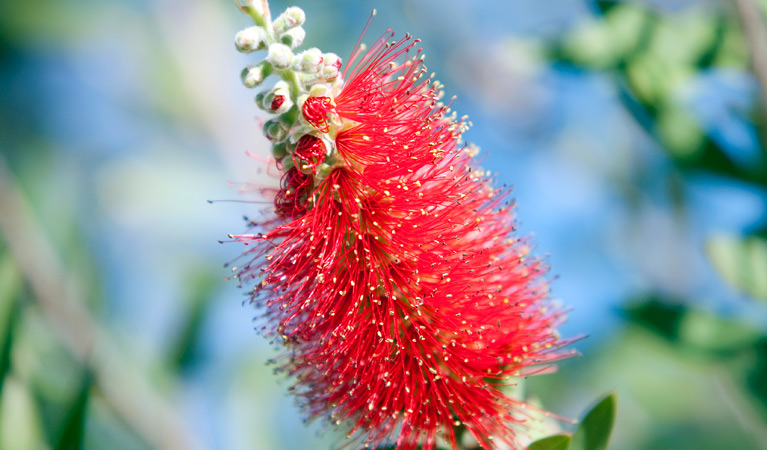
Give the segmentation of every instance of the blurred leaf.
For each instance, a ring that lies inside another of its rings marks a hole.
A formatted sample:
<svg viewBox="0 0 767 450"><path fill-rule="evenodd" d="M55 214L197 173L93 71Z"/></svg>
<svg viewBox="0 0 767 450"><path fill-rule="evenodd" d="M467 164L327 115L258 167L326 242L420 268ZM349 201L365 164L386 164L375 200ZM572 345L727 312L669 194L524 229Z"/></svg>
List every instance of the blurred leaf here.
<svg viewBox="0 0 767 450"><path fill-rule="evenodd" d="M569 62L588 67L590 69L615 67L643 48L652 34L652 30L655 21L653 16L645 9L632 4L622 4L618 7L613 9L601 19L586 21L563 39L558 50L557 58Z"/></svg>
<svg viewBox="0 0 767 450"><path fill-rule="evenodd" d="M727 235L720 235L709 238L706 243L706 252L712 263L724 280L736 289L760 300L767 301L767 240L757 237L743 238Z"/></svg>
<svg viewBox="0 0 767 450"><path fill-rule="evenodd" d="M90 392L91 387L93 383L92 375L88 372L84 376L80 390L68 410L67 415L56 445L56 450L82 450L84 447L85 423Z"/></svg>
<svg viewBox="0 0 767 450"><path fill-rule="evenodd" d="M570 444L571 440L571 435L561 435L556 435L547 437L539 440L531 444L528 448L530 450L567 450Z"/></svg>
<svg viewBox="0 0 767 450"><path fill-rule="evenodd" d="M679 159L687 159L695 156L703 149L706 137L698 122L692 114L682 108L671 106L672 107L663 108L658 115L657 120L658 133L664 145L671 153L674 158Z"/></svg>
<svg viewBox="0 0 767 450"><path fill-rule="evenodd" d="M767 337L758 342L755 348L755 353L758 357L757 361L753 368L747 377L746 383L753 397L757 399L756 404L760 406L762 416L767 418Z"/></svg>
<svg viewBox="0 0 767 450"><path fill-rule="evenodd" d="M679 338L681 342L697 349L709 352L718 352L727 357L734 351L750 348L758 341L763 334L741 321L727 319L711 313L690 309L684 315L679 328Z"/></svg>
<svg viewBox="0 0 767 450"><path fill-rule="evenodd" d="M587 414L574 434L569 449L572 450L605 450L607 446L613 426L615 413L616 401L616 397L615 393L611 393L603 399Z"/></svg>
<svg viewBox="0 0 767 450"><path fill-rule="evenodd" d="M173 369L181 371L190 369L196 362L199 357L200 334L212 302L214 292L220 280L207 271L191 273L187 278L192 281L189 287L188 302L184 310L183 321L169 355L169 364Z"/></svg>
<svg viewBox="0 0 767 450"><path fill-rule="evenodd" d="M714 355L728 357L732 356L732 352L749 349L765 334L741 321L724 318L712 313L691 309L678 302L671 300L666 301L655 297L647 297L625 308L630 319L652 330L666 339L672 342Z"/></svg>
<svg viewBox="0 0 767 450"><path fill-rule="evenodd" d="M2 290L0 290L0 320L3 325L0 329L0 397L2 397L3 385L11 366L11 353L15 329L17 324L20 319L20 304L16 296L21 283L14 264L10 256L8 256L0 260L0 286L2 286Z"/></svg>
<svg viewBox="0 0 767 450"><path fill-rule="evenodd" d="M0 398L0 449L37 449L44 448L42 429L39 412L34 400L27 386L14 376L10 375L5 381L5 386L3 394Z"/></svg>
<svg viewBox="0 0 767 450"><path fill-rule="evenodd" d="M650 47L652 54L657 58L680 67L692 68L717 40L716 17L709 12L699 8L692 8L672 17L666 16L657 25Z"/></svg>
<svg viewBox="0 0 767 450"><path fill-rule="evenodd" d="M650 329L669 340L674 341L678 339L680 324L686 311L685 307L681 305L664 302L652 297L648 297L633 303L626 307L625 311L630 319Z"/></svg>

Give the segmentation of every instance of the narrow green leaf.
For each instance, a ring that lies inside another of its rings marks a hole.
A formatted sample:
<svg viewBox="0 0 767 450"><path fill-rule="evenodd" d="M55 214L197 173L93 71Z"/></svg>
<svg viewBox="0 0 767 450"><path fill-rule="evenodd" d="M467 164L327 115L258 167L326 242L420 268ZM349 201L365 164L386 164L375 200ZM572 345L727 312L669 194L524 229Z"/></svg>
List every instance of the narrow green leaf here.
<svg viewBox="0 0 767 450"><path fill-rule="evenodd" d="M767 260L767 240L759 237L742 238L729 235L720 235L709 238L706 244L706 251L711 262L725 281L736 289L762 301L767 301Z"/></svg>
<svg viewBox="0 0 767 450"><path fill-rule="evenodd" d="M84 447L85 427L85 423L90 392L93 381L91 373L86 373L83 379L80 391L72 403L67 414L65 421L55 447L56 450L82 450Z"/></svg>
<svg viewBox="0 0 767 450"><path fill-rule="evenodd" d="M17 324L20 319L20 304L16 295L21 283L10 256L0 261L0 286L3 286L0 296L0 320L4 323L0 329L0 397L2 396L3 384L6 377L11 367L11 354L15 329Z"/></svg>
<svg viewBox="0 0 767 450"><path fill-rule="evenodd" d="M14 373L9 373L5 381L5 388L3 394L0 398L0 449L37 449L44 448L44 436L42 427L40 411L27 385L16 377Z"/></svg>
<svg viewBox="0 0 767 450"><path fill-rule="evenodd" d="M539 440L529 445L528 450L568 450L571 440L571 435L560 434L547 437Z"/></svg>
<svg viewBox="0 0 767 450"><path fill-rule="evenodd" d="M763 417L767 417L767 383L764 381L767 380L767 338L763 338L755 347L755 352L758 356L757 360L747 377L746 384L752 395L756 399L755 403Z"/></svg>
<svg viewBox="0 0 767 450"><path fill-rule="evenodd" d="M572 438L569 450L606 450L610 435L613 427L616 404L616 393L611 393L603 399L587 414L574 434Z"/></svg>
<svg viewBox="0 0 767 450"><path fill-rule="evenodd" d="M218 286L218 278L203 272L194 272L187 278L193 281L189 287L188 300L184 313L184 318L168 356L169 365L175 370L186 371L193 367L199 357L200 333L207 317L215 290Z"/></svg>

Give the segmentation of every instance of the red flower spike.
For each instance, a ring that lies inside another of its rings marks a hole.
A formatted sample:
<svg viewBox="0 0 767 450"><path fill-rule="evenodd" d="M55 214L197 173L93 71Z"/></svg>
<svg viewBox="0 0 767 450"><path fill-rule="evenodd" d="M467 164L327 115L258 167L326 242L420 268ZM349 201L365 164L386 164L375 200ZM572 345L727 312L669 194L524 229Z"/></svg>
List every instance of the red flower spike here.
<svg viewBox="0 0 767 450"><path fill-rule="evenodd" d="M332 104L332 99L328 97L316 97L312 96L307 98L303 105L302 111L305 118L310 124L323 133L327 133L329 130L328 114L333 107Z"/></svg>
<svg viewBox="0 0 767 450"><path fill-rule="evenodd" d="M265 232L234 237L242 242L255 244L243 256L249 261L236 272L241 281L259 278L251 300L264 310L269 324L263 333L280 337L288 353L279 366L296 381L293 389L308 414L347 427L354 444L395 445L400 449L436 449L439 437L456 447L455 425L462 424L484 448L495 448L497 443L521 449L530 406L501 392L501 386L571 354L560 349L570 341L560 340L555 329L563 319L561 312L549 306L545 264L528 256L528 243L512 237L513 213L508 190L495 188L484 172L473 165L471 148L461 143L461 135L467 126L438 101L442 94L439 84L424 77L425 70L418 56L401 61L417 43L408 36L398 42L389 42L390 34L379 39L366 54L358 47L344 74L345 83L335 99L335 111L344 125L334 141L340 164L317 182L293 168L283 177L283 187L274 203L283 223ZM292 155L313 169L324 159L324 143L308 134L300 139ZM304 113L315 126L324 124L314 112L327 102L319 98L304 106Z"/></svg>

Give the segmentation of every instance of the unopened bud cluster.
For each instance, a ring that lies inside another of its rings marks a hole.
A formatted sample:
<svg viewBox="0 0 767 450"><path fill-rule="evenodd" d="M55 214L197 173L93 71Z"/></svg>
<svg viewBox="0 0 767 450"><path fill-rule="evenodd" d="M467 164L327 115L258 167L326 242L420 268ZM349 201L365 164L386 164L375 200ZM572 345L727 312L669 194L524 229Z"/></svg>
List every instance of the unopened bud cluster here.
<svg viewBox="0 0 767 450"><path fill-rule="evenodd" d="M315 185L341 163L336 156L335 137L341 125L340 120L334 112L334 98L341 89L341 60L336 54L323 52L316 48L294 52L304 41L305 32L302 26L305 21L305 12L297 7L290 7L273 20L254 2L249 2L242 8L258 23L241 31L235 36L235 45L240 52L249 53L265 51L264 59L247 66L242 73L242 81L247 88L260 87L271 74L282 78L272 86L259 92L255 99L258 107L277 116L264 123L263 132L272 143L274 156L283 172L294 168L304 176L312 176Z"/></svg>

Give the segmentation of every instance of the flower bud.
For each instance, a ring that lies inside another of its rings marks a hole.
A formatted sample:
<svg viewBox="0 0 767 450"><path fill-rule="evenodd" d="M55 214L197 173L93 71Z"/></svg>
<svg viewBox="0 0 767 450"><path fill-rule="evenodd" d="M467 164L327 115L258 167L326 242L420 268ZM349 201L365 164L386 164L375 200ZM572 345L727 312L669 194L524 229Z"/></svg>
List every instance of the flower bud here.
<svg viewBox="0 0 767 450"><path fill-rule="evenodd" d="M290 7L273 21L273 30L278 36L290 29L302 25L305 21L306 17L304 12L301 8L293 6L295 7Z"/></svg>
<svg viewBox="0 0 767 450"><path fill-rule="evenodd" d="M235 37L235 44L238 51L245 53L250 53L257 50L261 50L265 48L265 44L264 40L266 37L266 32L262 27L256 26L252 26L237 33Z"/></svg>
<svg viewBox="0 0 767 450"><path fill-rule="evenodd" d="M337 67L330 65L332 66L324 66L321 71L320 76L323 80L331 82L336 80L339 75L339 70Z"/></svg>
<svg viewBox="0 0 767 450"><path fill-rule="evenodd" d="M298 54L293 62L293 68L299 71L312 74L314 73L318 73L321 69L323 61L323 54L318 48L312 48Z"/></svg>
<svg viewBox="0 0 767 450"><path fill-rule="evenodd" d="M298 47L302 45L305 37L305 30L301 27L296 27L289 30L282 35L280 39L283 44L287 45L292 48Z"/></svg>
<svg viewBox="0 0 767 450"><path fill-rule="evenodd" d="M278 141L282 141L286 137L288 132L288 128L286 124L282 122L279 118L275 118L268 121L264 124L263 129L264 134L266 138L273 142Z"/></svg>
<svg viewBox="0 0 767 450"><path fill-rule="evenodd" d="M287 45L280 43L272 43L269 47L266 61L273 65L277 69L285 69L289 67L293 59L293 54L291 50Z"/></svg>
<svg viewBox="0 0 767 450"><path fill-rule="evenodd" d="M331 97L332 95L330 90L328 86L324 84L319 84L312 87L309 92L309 97Z"/></svg>
<svg viewBox="0 0 767 450"><path fill-rule="evenodd" d="M258 64L248 66L241 72L241 78L244 85L249 88L253 88L261 84L264 80L264 79L270 75L273 69L270 63L262 62Z"/></svg>
<svg viewBox="0 0 767 450"><path fill-rule="evenodd" d="M337 69L341 69L342 64L341 58L337 54L333 53L325 53L323 56L323 67L333 66Z"/></svg>
<svg viewBox="0 0 767 450"><path fill-rule="evenodd" d="M268 112L275 114L281 114L288 111L293 105L291 98L290 100L289 88L286 82L282 81L278 81L272 90L265 93L262 100L261 106Z"/></svg>
<svg viewBox="0 0 767 450"><path fill-rule="evenodd" d="M259 16L263 16L264 13L263 8L263 2L256 0L237 0L236 2L242 9L247 8L251 8L255 10Z"/></svg>
<svg viewBox="0 0 767 450"><path fill-rule="evenodd" d="M285 142L281 142L274 145L273 144L272 151L272 156L277 160L279 160L288 154L287 147L288 144Z"/></svg>

